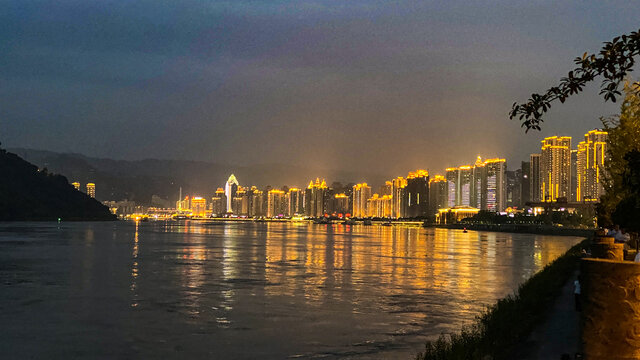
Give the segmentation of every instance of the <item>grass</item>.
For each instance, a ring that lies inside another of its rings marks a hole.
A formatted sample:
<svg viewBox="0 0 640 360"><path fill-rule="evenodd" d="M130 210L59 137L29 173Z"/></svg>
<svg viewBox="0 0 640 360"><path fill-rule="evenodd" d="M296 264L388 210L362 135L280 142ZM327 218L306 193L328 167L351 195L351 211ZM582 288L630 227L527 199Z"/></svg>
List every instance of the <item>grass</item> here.
<svg viewBox="0 0 640 360"><path fill-rule="evenodd" d="M423 360L492 359L496 360L511 359L516 349L527 337L536 325L544 319L547 310L560 293L562 288L579 264L582 249L587 247L587 239L569 249L564 255L555 260L520 286L515 293L500 300L476 318L476 322L472 325L463 327L459 333L449 334L443 334L435 341L427 342L424 351L416 356L416 360Z"/></svg>

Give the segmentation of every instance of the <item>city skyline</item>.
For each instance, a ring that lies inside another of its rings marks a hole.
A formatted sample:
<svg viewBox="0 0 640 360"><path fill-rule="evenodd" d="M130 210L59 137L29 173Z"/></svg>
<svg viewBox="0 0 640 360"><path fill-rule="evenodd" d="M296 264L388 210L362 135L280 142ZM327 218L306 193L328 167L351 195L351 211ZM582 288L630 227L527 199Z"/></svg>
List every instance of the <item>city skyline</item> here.
<svg viewBox="0 0 640 360"><path fill-rule="evenodd" d="M326 180L318 178L310 180L306 189L285 185L273 187L269 185L262 190L254 185L242 186L232 173L223 188L219 187L209 203L198 194L182 197L182 188L176 206L178 214L185 211L202 216L200 201L206 206L206 216L221 216L266 217L273 218L306 216L312 218L319 218L328 216L366 218L427 218L451 209L460 214L472 214L480 210L498 213L541 207L540 203L596 203L604 192L602 172L607 158L606 151L607 132L596 129L584 133L584 141L579 142L576 149L572 148L570 136L548 137L541 140L540 153L531 153L529 162L524 161L509 171L505 158L482 159L479 155L472 165L462 165L445 169L445 175L431 174L423 169L408 172L406 177L401 176L387 180L378 188L367 183L346 183L334 182L328 185ZM195 213L191 202L197 198ZM78 189L79 184L75 181L72 185Z"/></svg>

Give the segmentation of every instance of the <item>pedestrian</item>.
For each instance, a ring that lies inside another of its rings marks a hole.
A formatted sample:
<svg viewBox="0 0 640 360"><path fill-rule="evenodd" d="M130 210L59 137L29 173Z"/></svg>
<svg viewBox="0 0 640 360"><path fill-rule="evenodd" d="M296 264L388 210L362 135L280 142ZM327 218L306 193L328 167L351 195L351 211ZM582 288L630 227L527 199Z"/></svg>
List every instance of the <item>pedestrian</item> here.
<svg viewBox="0 0 640 360"><path fill-rule="evenodd" d="M579 279L574 280L574 290L575 306L575 310L579 312L581 312L582 308L581 303L581 285Z"/></svg>

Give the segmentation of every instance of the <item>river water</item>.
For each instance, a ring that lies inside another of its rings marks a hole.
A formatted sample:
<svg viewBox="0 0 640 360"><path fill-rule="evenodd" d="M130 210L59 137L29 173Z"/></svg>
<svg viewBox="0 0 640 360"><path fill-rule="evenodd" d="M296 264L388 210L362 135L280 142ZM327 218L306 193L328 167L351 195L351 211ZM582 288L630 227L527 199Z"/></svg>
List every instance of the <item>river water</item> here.
<svg viewBox="0 0 640 360"><path fill-rule="evenodd" d="M580 240L580 238L404 227L325 225L302 223L248 223L107 222L101 223L0 223L0 358L205 358L209 359L360 358L388 358L409 359L423 348L424 341L469 324L484 308L513 291L517 286Z"/></svg>

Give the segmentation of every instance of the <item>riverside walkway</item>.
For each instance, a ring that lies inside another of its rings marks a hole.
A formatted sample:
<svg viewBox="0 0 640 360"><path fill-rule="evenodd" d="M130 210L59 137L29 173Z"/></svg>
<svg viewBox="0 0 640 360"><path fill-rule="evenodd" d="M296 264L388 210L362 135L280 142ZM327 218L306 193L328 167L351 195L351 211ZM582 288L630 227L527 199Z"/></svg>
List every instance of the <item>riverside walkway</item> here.
<svg viewBox="0 0 640 360"><path fill-rule="evenodd" d="M563 354L568 354L572 360L576 352L578 352L580 347L579 313L575 310L573 288L574 281L577 279L578 271L575 271L563 287L561 293L554 303L554 304L545 320L533 330L526 342L523 343L517 358L531 360L548 360L561 359Z"/></svg>

